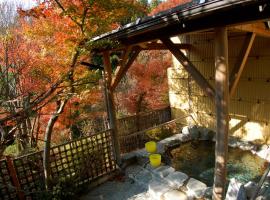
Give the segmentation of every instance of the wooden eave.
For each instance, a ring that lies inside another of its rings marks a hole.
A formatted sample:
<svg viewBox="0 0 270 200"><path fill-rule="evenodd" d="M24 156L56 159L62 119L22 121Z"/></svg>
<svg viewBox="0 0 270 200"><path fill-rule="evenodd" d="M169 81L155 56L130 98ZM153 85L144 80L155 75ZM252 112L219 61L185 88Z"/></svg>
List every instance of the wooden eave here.
<svg viewBox="0 0 270 200"><path fill-rule="evenodd" d="M228 1L222 0L209 0L200 5L197 0L191 3L171 9L154 16L141 19L139 19L135 22L113 31L96 37L91 40L93 42L108 40L120 42L119 43L124 46L137 45L143 43L157 40L163 37L171 37L176 35L190 33L198 31L208 30L216 27L248 24L253 22L270 20L270 0L232 0Z"/></svg>

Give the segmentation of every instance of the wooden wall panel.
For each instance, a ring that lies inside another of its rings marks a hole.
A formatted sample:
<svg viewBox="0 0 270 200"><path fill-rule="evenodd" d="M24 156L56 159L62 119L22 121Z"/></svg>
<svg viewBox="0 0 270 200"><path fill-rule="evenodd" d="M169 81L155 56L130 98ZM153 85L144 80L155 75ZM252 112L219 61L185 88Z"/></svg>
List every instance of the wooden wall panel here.
<svg viewBox="0 0 270 200"><path fill-rule="evenodd" d="M270 119L270 38L256 37L253 46L234 96L231 98L229 110L232 116L246 117L250 120L244 127L235 133L238 137L240 134L243 139L252 140L258 139L270 143L264 139L270 137L270 126L268 126ZM180 64L174 61L175 64L173 68L168 69L169 89L169 93L172 110L175 115L178 113L185 114L191 110L191 114L195 117L198 124L206 126L215 130L215 108L214 104L209 98L205 96L203 92L197 84L189 77ZM214 87L214 51L213 34L201 34L189 36L189 41L193 45L188 55L191 61L210 83ZM242 47L244 43L245 35L237 33L229 33L229 66L231 70L236 63ZM254 129L251 128L253 125Z"/></svg>

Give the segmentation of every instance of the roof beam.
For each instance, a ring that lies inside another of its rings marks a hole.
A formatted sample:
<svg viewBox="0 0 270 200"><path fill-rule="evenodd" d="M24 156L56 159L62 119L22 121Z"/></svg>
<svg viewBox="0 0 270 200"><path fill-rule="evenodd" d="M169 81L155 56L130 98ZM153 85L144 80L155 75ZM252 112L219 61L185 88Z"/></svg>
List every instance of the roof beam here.
<svg viewBox="0 0 270 200"><path fill-rule="evenodd" d="M163 43L170 51L182 65L187 72L191 75L196 82L202 89L206 94L208 96L213 100L214 100L215 96L215 91L211 85L209 83L203 76L196 68L191 62L175 45L169 38L162 38L161 40Z"/></svg>
<svg viewBox="0 0 270 200"><path fill-rule="evenodd" d="M234 29L247 32L251 32L255 33L259 36L266 37L270 37L270 30L267 30L264 24L262 22L260 23L247 24L243 25L235 26Z"/></svg>
<svg viewBox="0 0 270 200"><path fill-rule="evenodd" d="M167 46L161 43L143 43L139 45L142 49L143 50L168 50ZM187 44L175 44L175 47L178 49L184 50L188 50L192 48L190 47L193 45Z"/></svg>
<svg viewBox="0 0 270 200"><path fill-rule="evenodd" d="M115 89L123 77L126 73L137 57L141 50L141 48L135 47L134 47L130 53L131 53L131 55L127 62L121 62L121 63L118 69L117 69L115 78L113 78L111 85L112 90L116 90ZM128 52L124 53L124 54L128 54L126 53Z"/></svg>
<svg viewBox="0 0 270 200"><path fill-rule="evenodd" d="M235 92L241 76L244 68L245 66L250 52L255 39L256 35L255 33L248 33L247 37L245 38L244 45L241 51L239 58L236 63L233 69L232 70L230 77L230 87L229 85L230 91L230 97L232 97L233 96Z"/></svg>

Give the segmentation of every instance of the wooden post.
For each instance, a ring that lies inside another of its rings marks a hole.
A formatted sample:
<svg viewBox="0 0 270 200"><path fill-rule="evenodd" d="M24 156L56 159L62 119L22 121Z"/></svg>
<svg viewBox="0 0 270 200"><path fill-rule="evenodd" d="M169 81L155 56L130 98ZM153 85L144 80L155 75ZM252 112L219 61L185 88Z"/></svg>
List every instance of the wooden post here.
<svg viewBox="0 0 270 200"><path fill-rule="evenodd" d="M14 166L13 161L10 156L6 156L6 158L8 169L10 173L11 177L13 183L16 188L16 189L18 196L19 200L23 200L25 199L24 196L24 192L22 191L20 183L17 176L16 170Z"/></svg>
<svg viewBox="0 0 270 200"><path fill-rule="evenodd" d="M228 42L227 31L225 27L215 28L215 69L216 95L215 99L216 101L217 123L216 138L215 161L215 171L213 193L213 200L219 200L224 199L225 193L225 189L227 172L226 168L227 166L228 144L229 119L228 111L229 97L229 92L228 69Z"/></svg>
<svg viewBox="0 0 270 200"><path fill-rule="evenodd" d="M120 147L119 143L118 132L117 120L116 116L114 100L113 95L113 91L111 87L112 77L111 78L112 70L110 60L109 52L104 52L103 55L104 66L105 72L105 81L106 89L105 87L106 93L105 97L107 108L107 112L109 120L109 128L113 130L113 143L116 160L117 164L120 165L121 163Z"/></svg>

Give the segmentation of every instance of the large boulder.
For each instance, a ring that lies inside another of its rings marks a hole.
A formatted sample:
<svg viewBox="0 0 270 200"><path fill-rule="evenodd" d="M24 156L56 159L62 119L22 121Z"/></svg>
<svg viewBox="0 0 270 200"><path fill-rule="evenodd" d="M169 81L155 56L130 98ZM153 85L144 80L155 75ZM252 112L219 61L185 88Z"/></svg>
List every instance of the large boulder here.
<svg viewBox="0 0 270 200"><path fill-rule="evenodd" d="M233 177L230 181L229 186L227 191L225 200L247 200L247 197L244 187L245 186L234 178Z"/></svg>
<svg viewBox="0 0 270 200"><path fill-rule="evenodd" d="M246 192L247 198L248 198L250 199L253 195L256 190L257 190L258 186L255 182L250 181L244 185L244 187Z"/></svg>
<svg viewBox="0 0 270 200"><path fill-rule="evenodd" d="M195 125L191 125L193 126L186 126L182 128L182 134L187 135L188 135L193 139L198 139L199 137L199 130L197 126Z"/></svg>
<svg viewBox="0 0 270 200"><path fill-rule="evenodd" d="M203 197L205 192L207 188L207 185L204 183L193 178L190 178L186 186L188 190L188 193L197 198L201 198Z"/></svg>

